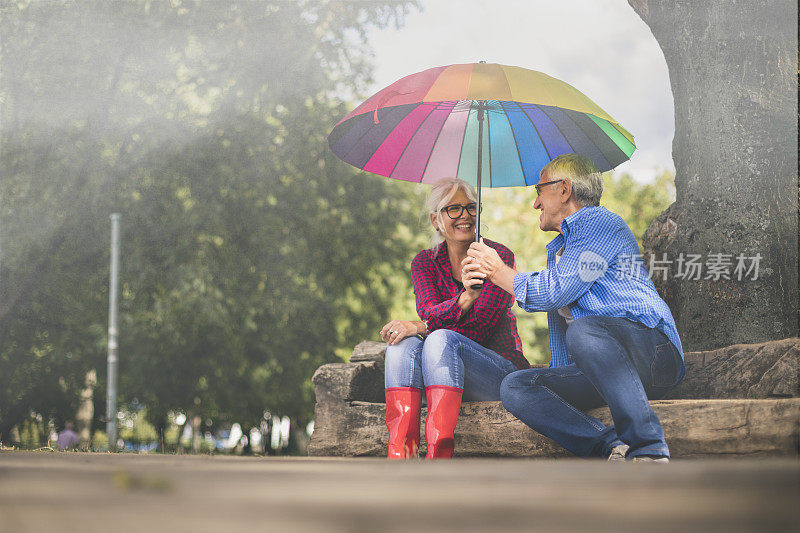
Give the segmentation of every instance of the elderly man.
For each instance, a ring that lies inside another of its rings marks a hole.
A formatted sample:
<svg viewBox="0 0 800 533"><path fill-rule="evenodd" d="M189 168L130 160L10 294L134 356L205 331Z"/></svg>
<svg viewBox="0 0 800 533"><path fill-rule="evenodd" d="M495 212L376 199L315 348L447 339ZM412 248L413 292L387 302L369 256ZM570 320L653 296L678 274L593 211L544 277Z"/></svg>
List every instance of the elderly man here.
<svg viewBox="0 0 800 533"><path fill-rule="evenodd" d="M476 270L513 296L527 312L546 311L548 315L551 360L549 368L521 370L508 375L501 384L501 400L507 409L534 430L553 439L574 454L584 457L605 457L612 461L626 460L668 462L669 452L659 420L647 401L662 397L679 382L685 372L681 344L670 310L657 293L642 263L637 260L639 252L635 238L622 218L598 205L604 186L599 169L588 159L573 153L557 157L541 170L534 208L540 210L540 228L544 230L560 233L547 245L547 267L539 272L519 273L506 265L493 249L481 243L473 243L462 266L466 270ZM615 425L609 428L583 411L608 404Z"/></svg>

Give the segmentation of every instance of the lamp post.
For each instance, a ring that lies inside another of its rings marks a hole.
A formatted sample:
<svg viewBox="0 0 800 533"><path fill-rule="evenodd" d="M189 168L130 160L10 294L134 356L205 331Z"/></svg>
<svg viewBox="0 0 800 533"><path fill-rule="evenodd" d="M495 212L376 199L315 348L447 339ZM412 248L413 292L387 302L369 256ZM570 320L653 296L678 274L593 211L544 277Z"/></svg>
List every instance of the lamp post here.
<svg viewBox="0 0 800 533"><path fill-rule="evenodd" d="M110 268L108 349L107 362L107 412L106 410L108 446L109 451L115 451L117 440L117 388L118 344L117 340L118 332L117 325L119 252L119 240L120 214L115 213L110 216L111 220L111 243Z"/></svg>

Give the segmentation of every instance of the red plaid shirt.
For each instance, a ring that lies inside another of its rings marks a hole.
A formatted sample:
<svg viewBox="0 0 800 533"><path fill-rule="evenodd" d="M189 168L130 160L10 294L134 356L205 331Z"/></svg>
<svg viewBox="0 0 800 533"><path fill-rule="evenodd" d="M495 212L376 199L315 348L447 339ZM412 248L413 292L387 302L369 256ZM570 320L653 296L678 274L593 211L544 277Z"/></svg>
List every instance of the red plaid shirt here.
<svg viewBox="0 0 800 533"><path fill-rule="evenodd" d="M522 353L522 346L516 325L516 319L511 310L515 297L487 280L483 289L470 311L463 313L457 301L463 290L458 287L453 276L445 242L433 249L420 252L411 263L411 274L416 300L417 311L422 320L427 321L430 332L440 329L451 329L494 351L510 361L519 369L531 368ZM484 239L484 243L495 249L506 264L515 268L514 254L502 244Z"/></svg>

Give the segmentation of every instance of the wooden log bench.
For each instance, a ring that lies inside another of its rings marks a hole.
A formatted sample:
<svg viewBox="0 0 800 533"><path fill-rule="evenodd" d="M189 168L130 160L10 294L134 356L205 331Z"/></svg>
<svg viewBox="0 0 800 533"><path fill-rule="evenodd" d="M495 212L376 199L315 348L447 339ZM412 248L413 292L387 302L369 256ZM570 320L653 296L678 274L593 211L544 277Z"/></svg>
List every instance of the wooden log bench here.
<svg viewBox="0 0 800 533"><path fill-rule="evenodd" d="M685 357L687 369L686 377L667 399L650 402L662 423L673 457L727 456L796 456L800 450L800 387L798 380L800 353L800 339L793 338L758 344L732 346L712 351L687 353ZM315 428L307 452L313 456L383 456L387 450L388 432L385 425L385 406L383 392L383 365L384 343L366 341L356 346L349 362L324 365L318 369L313 378L316 395ZM555 457L570 456L568 452L551 440L533 431L504 409L500 402L463 402L456 431L456 456ZM602 407L588 412L606 423L612 423L608 408ZM427 414L423 406L422 420ZM425 453L424 437L421 452Z"/></svg>

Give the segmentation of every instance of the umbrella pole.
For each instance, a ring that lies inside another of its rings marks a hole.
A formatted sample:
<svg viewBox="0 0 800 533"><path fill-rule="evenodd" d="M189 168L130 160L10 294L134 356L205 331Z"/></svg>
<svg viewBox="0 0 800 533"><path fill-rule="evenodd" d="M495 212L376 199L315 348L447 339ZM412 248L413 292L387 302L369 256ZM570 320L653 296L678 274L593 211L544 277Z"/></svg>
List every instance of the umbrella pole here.
<svg viewBox="0 0 800 533"><path fill-rule="evenodd" d="M482 143L483 137L482 133L483 129L484 113L486 102L484 101L478 101L478 120L479 130L478 134L477 169L477 209L476 220L475 241L480 242L481 197L482 151ZM482 289L483 283L471 285L471 289L476 290Z"/></svg>
<svg viewBox="0 0 800 533"><path fill-rule="evenodd" d="M478 106L478 120L479 130L478 134L477 167L477 199L478 209L476 217L476 234L475 241L479 243L480 239L481 195L482 156L482 144L483 134L482 136L483 127L485 103L484 101L479 101Z"/></svg>

